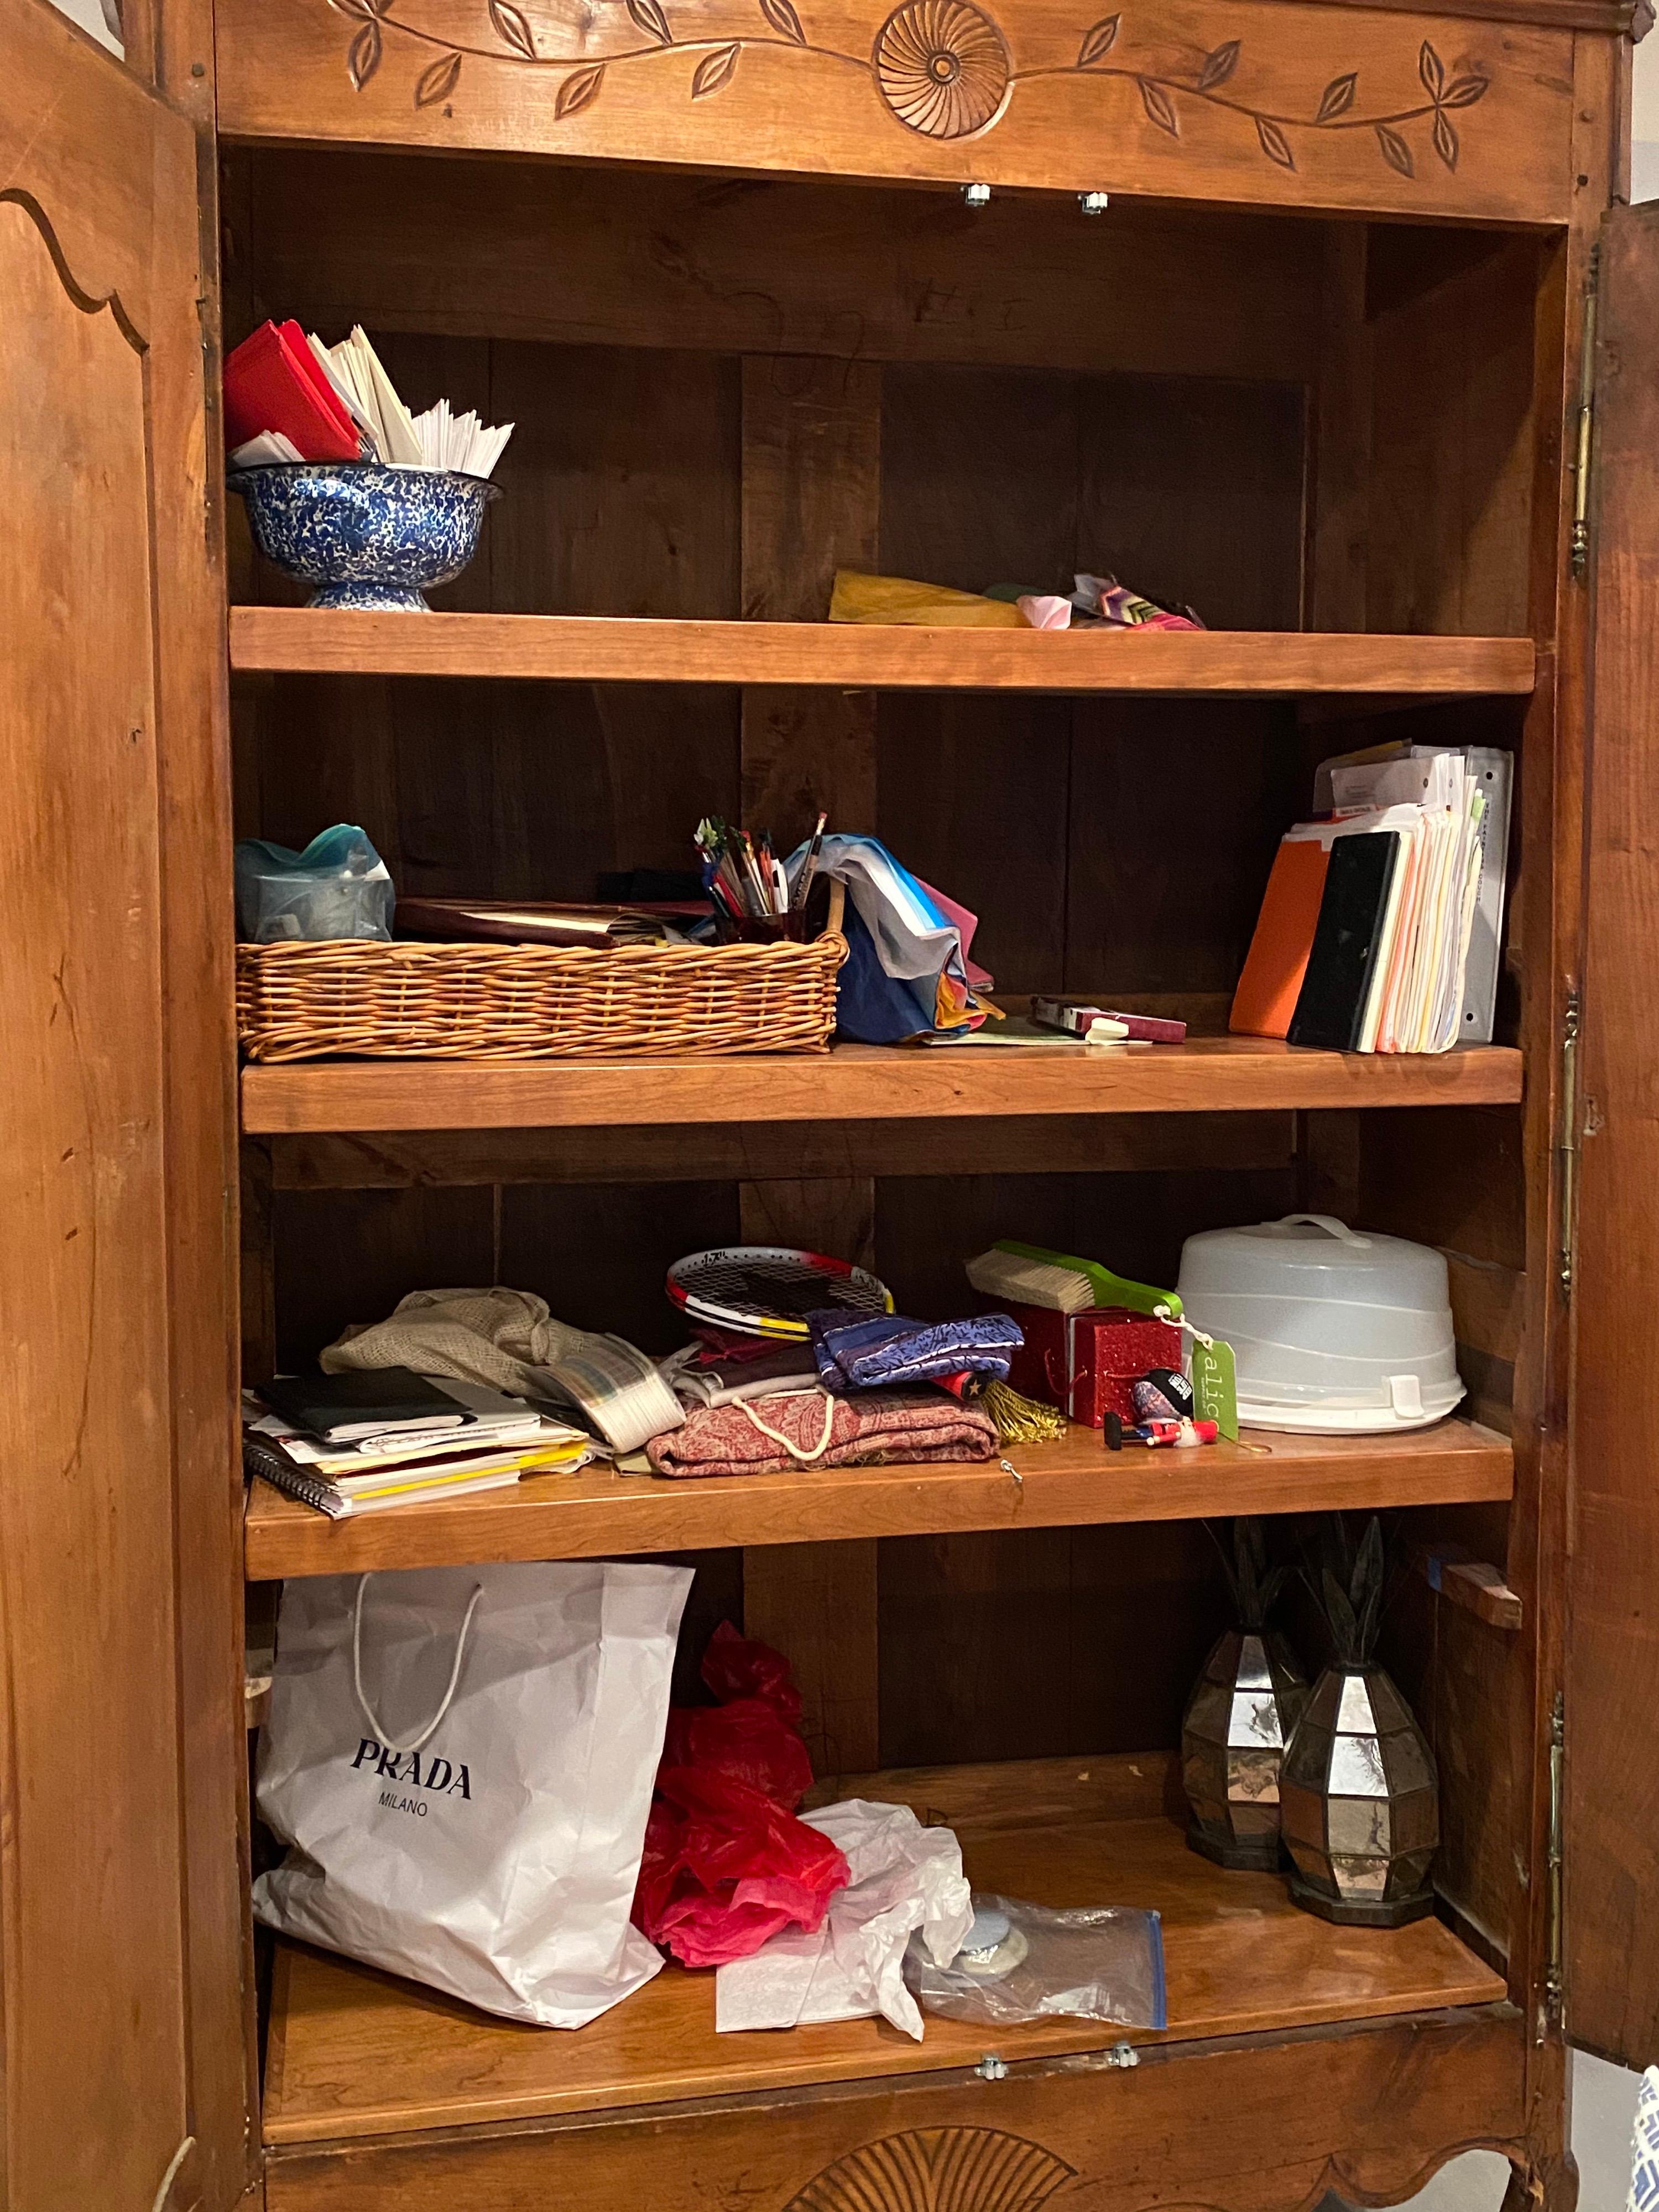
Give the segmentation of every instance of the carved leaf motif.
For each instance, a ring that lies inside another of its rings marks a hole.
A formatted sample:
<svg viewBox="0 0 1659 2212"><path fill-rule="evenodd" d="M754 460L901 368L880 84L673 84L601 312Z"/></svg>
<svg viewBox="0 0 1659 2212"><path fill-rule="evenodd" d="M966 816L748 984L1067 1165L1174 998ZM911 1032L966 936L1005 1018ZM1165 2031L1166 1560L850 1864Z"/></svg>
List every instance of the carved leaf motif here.
<svg viewBox="0 0 1659 2212"><path fill-rule="evenodd" d="M1121 23L1121 15L1116 14L1095 22L1085 34L1079 51L1077 67L1085 70L1102 59L1115 43Z"/></svg>
<svg viewBox="0 0 1659 2212"><path fill-rule="evenodd" d="M1236 39L1226 42L1207 54L1200 68L1196 88L1201 91L1208 91L1223 84L1233 75L1238 58L1241 42Z"/></svg>
<svg viewBox="0 0 1659 2212"><path fill-rule="evenodd" d="M364 22L354 36L348 51L348 70L355 88L361 90L376 71L381 58L381 33L378 21L372 20Z"/></svg>
<svg viewBox="0 0 1659 2212"><path fill-rule="evenodd" d="M1415 175L1411 148L1401 135L1385 125L1379 124L1376 127L1379 146L1385 160L1400 174L1408 179Z"/></svg>
<svg viewBox="0 0 1659 2212"><path fill-rule="evenodd" d="M1295 163L1292 150L1285 133L1279 125L1265 116L1258 115L1255 118L1257 135L1263 151L1278 165L1286 169L1294 170Z"/></svg>
<svg viewBox="0 0 1659 2212"><path fill-rule="evenodd" d="M1419 50L1419 75L1425 88L1434 100L1438 100L1444 86L1444 71L1443 64L1433 46L1425 39Z"/></svg>
<svg viewBox="0 0 1659 2212"><path fill-rule="evenodd" d="M489 0L489 15L492 26L503 42L524 58L533 61L537 57L534 38L528 22L522 12L508 0Z"/></svg>
<svg viewBox="0 0 1659 2212"><path fill-rule="evenodd" d="M799 45L805 45L805 36L797 12L790 0L760 0L762 12L768 23L782 36Z"/></svg>
<svg viewBox="0 0 1659 2212"><path fill-rule="evenodd" d="M1348 72L1331 81L1322 94L1315 120L1322 124L1329 122L1347 111L1354 102L1357 88L1357 72Z"/></svg>
<svg viewBox="0 0 1659 2212"><path fill-rule="evenodd" d="M380 0L380 4L376 4L376 0L329 0L329 4L341 14L357 20L367 19L373 20L380 12L386 0Z"/></svg>
<svg viewBox="0 0 1659 2212"><path fill-rule="evenodd" d="M1443 111L1437 106L1432 126L1432 140L1436 152L1448 168L1455 171L1457 166L1459 143L1455 131Z"/></svg>
<svg viewBox="0 0 1659 2212"><path fill-rule="evenodd" d="M415 105L420 108L435 104L445 99L453 89L460 72L462 58L459 52L452 52L434 62L421 74L415 88Z"/></svg>
<svg viewBox="0 0 1659 2212"><path fill-rule="evenodd" d="M1448 109L1462 108L1472 106L1483 97L1489 86L1489 79L1479 75L1471 75L1455 79L1446 88L1438 103L1441 107Z"/></svg>
<svg viewBox="0 0 1659 2212"><path fill-rule="evenodd" d="M599 94L605 75L605 64L600 63L574 70L562 80L555 98L554 111L556 120L580 112L592 103Z"/></svg>
<svg viewBox="0 0 1659 2212"><path fill-rule="evenodd" d="M1173 103L1164 88L1153 81L1138 76L1137 82L1146 113L1151 121L1171 136L1179 137L1179 122Z"/></svg>
<svg viewBox="0 0 1659 2212"><path fill-rule="evenodd" d="M692 81L691 97L700 99L720 90L729 82L735 70L740 51L740 43L733 42L710 53L698 64Z"/></svg>
<svg viewBox="0 0 1659 2212"><path fill-rule="evenodd" d="M637 27L659 44L665 46L672 44L672 34L659 0L627 0L628 13Z"/></svg>

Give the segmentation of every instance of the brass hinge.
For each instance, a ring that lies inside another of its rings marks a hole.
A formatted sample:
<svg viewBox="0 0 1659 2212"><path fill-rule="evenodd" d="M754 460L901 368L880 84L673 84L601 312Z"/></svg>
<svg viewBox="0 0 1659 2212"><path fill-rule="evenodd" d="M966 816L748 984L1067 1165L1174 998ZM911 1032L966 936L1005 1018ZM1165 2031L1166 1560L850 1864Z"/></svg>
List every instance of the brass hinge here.
<svg viewBox="0 0 1659 2212"><path fill-rule="evenodd" d="M1558 1281L1563 1297L1571 1297L1576 1260L1576 1190L1579 1154L1577 1095L1577 1057L1580 1024L1580 996L1577 986L1568 989L1563 1018L1560 1053L1559 1223L1559 1227Z"/></svg>
<svg viewBox="0 0 1659 2212"><path fill-rule="evenodd" d="M1593 434L1600 245L1591 247L1583 300L1581 362L1573 465L1575 477L1571 540L1571 571L1575 580L1583 581L1588 574L1589 530L1589 477Z"/></svg>
<svg viewBox="0 0 1659 2212"><path fill-rule="evenodd" d="M1565 1743L1564 1695L1557 1690L1552 1711L1549 1759L1548 1923L1545 1996L1548 2019L1558 2027L1563 2021L1563 1842Z"/></svg>

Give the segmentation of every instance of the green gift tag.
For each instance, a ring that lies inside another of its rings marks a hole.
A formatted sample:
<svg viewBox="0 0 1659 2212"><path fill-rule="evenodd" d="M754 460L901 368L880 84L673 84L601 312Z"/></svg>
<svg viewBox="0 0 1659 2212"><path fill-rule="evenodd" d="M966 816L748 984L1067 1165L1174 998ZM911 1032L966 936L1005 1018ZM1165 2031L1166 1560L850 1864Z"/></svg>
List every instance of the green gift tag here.
<svg viewBox="0 0 1659 2212"><path fill-rule="evenodd" d="M1191 1380L1194 1395L1194 1419L1216 1421L1221 1437L1237 1443L1239 1431L1237 1394L1235 1355L1231 1346L1219 1340L1204 1340L1194 1336L1191 1352Z"/></svg>

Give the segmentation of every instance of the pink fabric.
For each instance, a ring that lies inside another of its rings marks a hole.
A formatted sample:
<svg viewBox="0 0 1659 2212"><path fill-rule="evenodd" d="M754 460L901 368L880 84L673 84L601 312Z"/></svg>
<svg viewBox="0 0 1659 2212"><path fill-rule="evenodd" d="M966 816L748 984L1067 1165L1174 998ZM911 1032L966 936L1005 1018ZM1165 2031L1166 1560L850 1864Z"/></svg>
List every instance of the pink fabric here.
<svg viewBox="0 0 1659 2212"><path fill-rule="evenodd" d="M955 925L959 931L963 971L969 987L975 991L994 988L994 980L991 974L969 958L969 949L977 925L977 917L930 884L922 882L922 888L931 896L949 921Z"/></svg>
<svg viewBox="0 0 1659 2212"><path fill-rule="evenodd" d="M932 1388L865 1391L830 1400L823 1392L763 1397L737 1405L693 1411L682 1425L652 1440L647 1450L654 1473L674 1477L713 1477L891 1462L979 1462L996 1457L1000 1444L994 1423L981 1409ZM800 1458L765 1435L748 1416L750 1411L770 1428L790 1439ZM819 1452L827 1405L830 1409L830 1443Z"/></svg>

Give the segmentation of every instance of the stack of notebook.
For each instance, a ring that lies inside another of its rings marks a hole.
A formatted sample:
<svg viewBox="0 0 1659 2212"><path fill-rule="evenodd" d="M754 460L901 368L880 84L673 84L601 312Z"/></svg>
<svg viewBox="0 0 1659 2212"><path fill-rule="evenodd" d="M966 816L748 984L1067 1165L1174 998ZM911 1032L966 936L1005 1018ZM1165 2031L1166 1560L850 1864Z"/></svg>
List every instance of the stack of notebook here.
<svg viewBox="0 0 1659 2212"><path fill-rule="evenodd" d="M279 1378L244 1397L244 1467L288 1494L335 1518L440 1498L448 1498L515 1484L526 1474L574 1470L592 1456L593 1441L586 1433L546 1418L525 1401L482 1386L451 1380L439 1382L397 1368L327 1376Z"/></svg>
<svg viewBox="0 0 1659 2212"><path fill-rule="evenodd" d="M1291 1044L1368 1052L1442 1053L1459 1042L1491 1042L1499 970L1512 763L1510 754L1482 749L1397 745L1323 763L1315 779L1315 816L1286 832L1275 862L1230 1018L1233 1031L1287 1038Z"/></svg>

